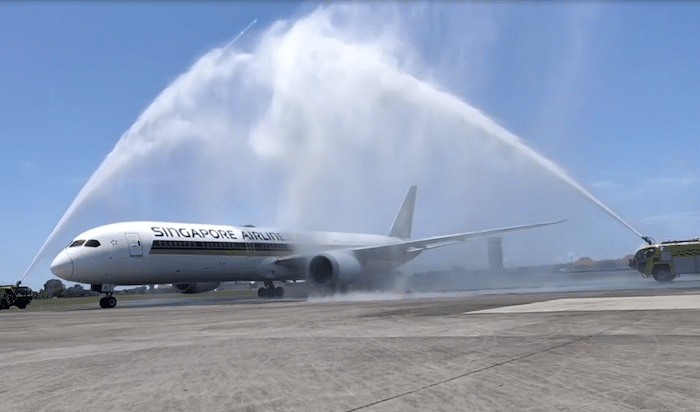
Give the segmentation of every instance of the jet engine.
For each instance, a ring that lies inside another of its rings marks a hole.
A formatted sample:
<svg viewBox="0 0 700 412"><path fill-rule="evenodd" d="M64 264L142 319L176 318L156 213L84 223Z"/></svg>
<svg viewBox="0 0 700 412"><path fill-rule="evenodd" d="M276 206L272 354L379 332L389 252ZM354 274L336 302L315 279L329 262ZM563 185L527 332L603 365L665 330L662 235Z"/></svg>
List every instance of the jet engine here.
<svg viewBox="0 0 700 412"><path fill-rule="evenodd" d="M357 281L361 273L362 268L360 263L352 254L345 252L331 251L314 257L309 261L308 270L308 280L314 285L323 287L332 290L345 287L349 284Z"/></svg>
<svg viewBox="0 0 700 412"><path fill-rule="evenodd" d="M178 292L188 294L201 293L213 290L217 288L220 284L220 282L207 282L205 283L183 283L173 284L173 286Z"/></svg>

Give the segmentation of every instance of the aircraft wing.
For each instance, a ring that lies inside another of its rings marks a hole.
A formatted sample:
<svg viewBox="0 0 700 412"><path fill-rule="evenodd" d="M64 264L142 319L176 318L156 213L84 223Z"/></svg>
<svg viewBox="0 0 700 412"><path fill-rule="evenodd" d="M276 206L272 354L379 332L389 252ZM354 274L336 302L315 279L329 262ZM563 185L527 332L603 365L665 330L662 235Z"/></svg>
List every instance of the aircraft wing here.
<svg viewBox="0 0 700 412"><path fill-rule="evenodd" d="M291 255L289 256L281 257L274 260L274 264L276 264L289 269L298 270L303 270L310 258L310 256L300 255Z"/></svg>
<svg viewBox="0 0 700 412"><path fill-rule="evenodd" d="M398 257L403 255L455 244L463 242L471 238L479 237L545 226L561 223L567 220L561 220L559 221L554 221L484 230L448 235L406 241L394 244L356 248L350 249L360 261L365 261L373 259L383 260L381 256L390 257Z"/></svg>
<svg viewBox="0 0 700 412"><path fill-rule="evenodd" d="M471 238L479 237L557 224L567 220L554 221L484 230L432 237L416 240L402 241L392 244L345 249L347 251L351 253L362 263L374 260L382 261L400 259L408 254L417 253L426 250L460 243ZM293 255L277 259L275 263L288 268L298 268L303 267L310 257L301 255Z"/></svg>

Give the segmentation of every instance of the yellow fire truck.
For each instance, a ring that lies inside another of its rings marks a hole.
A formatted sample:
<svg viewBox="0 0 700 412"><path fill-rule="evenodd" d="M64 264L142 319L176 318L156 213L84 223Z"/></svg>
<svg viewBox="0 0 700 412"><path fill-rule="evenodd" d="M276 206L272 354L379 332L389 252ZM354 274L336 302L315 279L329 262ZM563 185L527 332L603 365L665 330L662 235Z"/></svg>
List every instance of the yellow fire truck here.
<svg viewBox="0 0 700 412"><path fill-rule="evenodd" d="M652 276L657 282L670 282L676 277L682 274L696 274L700 273L700 239L691 239L689 240L662 242L658 244L651 244L640 248L629 262L630 266L642 273L644 277Z"/></svg>
<svg viewBox="0 0 700 412"><path fill-rule="evenodd" d="M4 285L0 286L0 309L8 309L12 306L16 306L21 309L25 309L31 302L35 296L34 292L29 287L21 286L19 281L16 285Z"/></svg>

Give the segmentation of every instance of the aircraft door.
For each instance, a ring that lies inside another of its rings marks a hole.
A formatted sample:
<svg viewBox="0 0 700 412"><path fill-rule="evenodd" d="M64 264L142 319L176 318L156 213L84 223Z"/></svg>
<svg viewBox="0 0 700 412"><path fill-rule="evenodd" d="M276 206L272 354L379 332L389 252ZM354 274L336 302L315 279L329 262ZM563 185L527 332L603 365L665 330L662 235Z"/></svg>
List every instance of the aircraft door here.
<svg viewBox="0 0 700 412"><path fill-rule="evenodd" d="M136 256L143 256L143 247L140 241L140 237L138 233L125 233L125 234L129 248L129 255L133 257Z"/></svg>

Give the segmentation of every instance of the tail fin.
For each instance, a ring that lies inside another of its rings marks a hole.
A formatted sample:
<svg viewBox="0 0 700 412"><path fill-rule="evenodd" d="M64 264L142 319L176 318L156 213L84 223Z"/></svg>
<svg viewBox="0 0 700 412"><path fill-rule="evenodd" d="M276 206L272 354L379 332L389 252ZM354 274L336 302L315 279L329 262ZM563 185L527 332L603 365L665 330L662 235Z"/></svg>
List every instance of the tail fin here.
<svg viewBox="0 0 700 412"><path fill-rule="evenodd" d="M416 195L417 186L414 185L409 188L402 205L397 214L392 225L388 236L405 239L411 238L411 232L413 215Z"/></svg>

